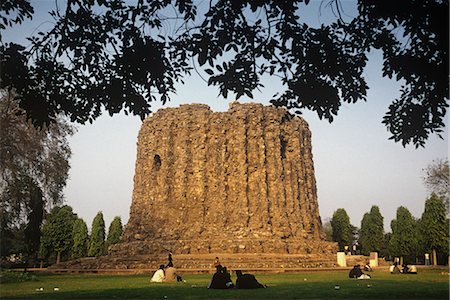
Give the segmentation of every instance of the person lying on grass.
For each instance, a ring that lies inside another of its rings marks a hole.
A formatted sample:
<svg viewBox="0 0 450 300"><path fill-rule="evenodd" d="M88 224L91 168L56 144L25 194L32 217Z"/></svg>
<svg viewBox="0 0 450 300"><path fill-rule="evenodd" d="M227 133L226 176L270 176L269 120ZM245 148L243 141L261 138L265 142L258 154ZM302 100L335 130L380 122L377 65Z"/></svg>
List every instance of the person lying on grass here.
<svg viewBox="0 0 450 300"><path fill-rule="evenodd" d="M263 288L267 288L267 286L262 284L258 282L253 274L243 274L241 270L236 270L237 279L236 280L236 288L241 289L248 289Z"/></svg>

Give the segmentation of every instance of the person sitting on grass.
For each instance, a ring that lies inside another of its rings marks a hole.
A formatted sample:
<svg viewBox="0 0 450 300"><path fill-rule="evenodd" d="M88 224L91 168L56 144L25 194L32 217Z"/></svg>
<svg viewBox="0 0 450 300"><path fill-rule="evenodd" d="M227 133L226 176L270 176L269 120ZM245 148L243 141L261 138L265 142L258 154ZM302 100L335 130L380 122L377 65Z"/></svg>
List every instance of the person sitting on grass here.
<svg viewBox="0 0 450 300"><path fill-rule="evenodd" d="M349 278L356 278L360 277L363 273L360 268L360 265L358 264L354 266L353 269L350 270L349 274Z"/></svg>
<svg viewBox="0 0 450 300"><path fill-rule="evenodd" d="M411 265L409 269L408 274L417 274L417 269L415 265Z"/></svg>
<svg viewBox="0 0 450 300"><path fill-rule="evenodd" d="M407 264L403 264L402 267L401 273L406 274L407 274L409 269Z"/></svg>
<svg viewBox="0 0 450 300"><path fill-rule="evenodd" d="M389 271L390 269L390 273L396 275L401 273L400 269L398 267L397 262L393 262L395 263L390 267Z"/></svg>
<svg viewBox="0 0 450 300"><path fill-rule="evenodd" d="M232 283L231 277L226 267L221 267L216 269L216 273L213 276L209 284L208 285L208 289L224 289L233 288L234 286L233 281Z"/></svg>
<svg viewBox="0 0 450 300"><path fill-rule="evenodd" d="M154 273L151 279L151 282L155 282L159 283L163 282L165 278L164 267L165 267L164 265L160 265L159 269Z"/></svg>
<svg viewBox="0 0 450 300"><path fill-rule="evenodd" d="M407 264L403 264L402 267L403 267L401 271L402 274L417 274L417 270L416 266L412 265L409 268Z"/></svg>
<svg viewBox="0 0 450 300"><path fill-rule="evenodd" d="M267 286L262 284L258 282L253 274L243 274L241 270L236 270L237 279L236 280L236 288L241 289L250 289L263 288L267 288Z"/></svg>
<svg viewBox="0 0 450 300"><path fill-rule="evenodd" d="M371 276L362 272L359 264L356 265L351 269L349 273L349 278L366 279L370 279L371 277Z"/></svg>
<svg viewBox="0 0 450 300"><path fill-rule="evenodd" d="M165 270L165 275L164 282L177 282L182 281L182 277L177 274L177 271L175 267L171 266L172 267L167 267Z"/></svg>

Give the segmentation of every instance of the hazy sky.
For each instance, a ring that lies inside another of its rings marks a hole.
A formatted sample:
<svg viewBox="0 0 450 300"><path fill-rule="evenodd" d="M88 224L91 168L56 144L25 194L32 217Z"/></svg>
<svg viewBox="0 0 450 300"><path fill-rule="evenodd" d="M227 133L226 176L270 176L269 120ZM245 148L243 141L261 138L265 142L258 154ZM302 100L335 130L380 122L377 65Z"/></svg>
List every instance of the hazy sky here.
<svg viewBox="0 0 450 300"><path fill-rule="evenodd" d="M364 213L369 211L372 205L378 205L384 218L385 229L390 231L390 224L399 206L406 206L415 217L420 217L424 208L424 203L429 194L422 182L423 170L435 159L448 157L448 113L443 141L433 135L428 141L425 148L405 147L388 139L389 134L381 121L390 103L400 95L399 88L401 83L381 77L380 52L374 52L369 55L370 59L364 75L370 88L368 92L367 101L355 104L344 104L341 108L338 116L332 124L318 118L314 112L305 112L303 116L309 124L312 134L313 156L317 183L320 214L323 220L330 217L337 208L345 208L349 215L353 225L359 227ZM90 225L97 212L102 210L108 227L114 216L121 216L123 224L127 222L131 203L136 152L137 135L141 124L140 118L122 114L111 117L104 115L99 118L91 125L77 125L78 131L70 140L72 153L70 176L65 192L66 204L71 205L76 213ZM165 107L173 107L188 103L206 103L215 111L226 111L229 103L236 99L217 97L219 90L215 87L209 87L194 73L190 78L186 78L185 85L178 86L177 93ZM9 29L2 33L5 41L13 41L23 42L25 37L31 35L37 26L44 30L48 24L46 11L54 6L54 1L33 1L37 13L34 20L22 26ZM254 93L254 100L242 97L239 102L257 102L266 104L276 92L283 91L278 77L265 78L264 84L266 88ZM307 16L312 22L320 22L326 20L326 10L320 16L315 8L314 13ZM153 112L161 107L160 103L154 103ZM312 1L312 5L318 6L318 2Z"/></svg>

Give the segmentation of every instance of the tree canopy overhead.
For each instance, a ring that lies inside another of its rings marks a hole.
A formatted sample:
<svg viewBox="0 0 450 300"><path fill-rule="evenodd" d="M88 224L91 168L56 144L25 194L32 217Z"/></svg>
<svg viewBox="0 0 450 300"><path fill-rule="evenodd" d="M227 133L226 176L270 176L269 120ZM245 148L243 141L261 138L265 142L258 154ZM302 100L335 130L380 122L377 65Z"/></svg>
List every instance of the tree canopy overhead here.
<svg viewBox="0 0 450 300"><path fill-rule="evenodd" d="M227 97L230 93L238 99L243 96L253 97L253 91L262 87L261 77L273 76L282 82L284 90L273 96L272 103L298 114L305 109L316 111L319 117L332 121L343 102L352 103L366 99L368 86L363 74L369 52L376 48L383 52L383 76L402 80L401 96L392 102L383 120L393 139L405 145L423 146L431 133L440 133L445 125L443 121L448 105L449 66L448 61L448 0L413 0L392 2L385 0L357 0L358 16L346 20L340 0L328 0L324 2L336 12L336 19L331 24L311 27L298 16L310 0L276 1L265 0L249 1L222 0L197 3L191 0L138 0L134 1L114 0L69 0L64 7L56 7L50 14L54 19L55 26L49 31L29 38L32 45L28 48L12 43L1 44L2 87L14 87L20 94L20 105L37 125L52 122L61 111L77 122L93 121L105 109L110 115L123 111L144 117L151 112L151 101L159 101L165 103L176 90L176 84L194 69L207 79L208 84L218 86L220 95ZM32 17L33 9L28 0L4 0L0 6L4 18L0 24L3 28Z"/></svg>

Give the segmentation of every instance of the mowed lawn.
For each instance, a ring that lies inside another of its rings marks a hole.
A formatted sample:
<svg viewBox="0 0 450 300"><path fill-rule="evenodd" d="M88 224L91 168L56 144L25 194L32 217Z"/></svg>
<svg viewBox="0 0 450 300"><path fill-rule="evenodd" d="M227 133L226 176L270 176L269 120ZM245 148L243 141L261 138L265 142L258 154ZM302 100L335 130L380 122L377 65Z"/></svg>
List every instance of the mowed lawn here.
<svg viewBox="0 0 450 300"><path fill-rule="evenodd" d="M419 269L419 275L390 275L385 268L371 273L373 279L367 280L348 279L348 272L340 271L320 271L291 274L255 274L259 282L269 285L267 289L249 290L208 290L206 287L212 274L204 274L194 275L186 274L182 277L187 282L177 283L150 283L150 275L127 275L119 276L97 275L38 275L36 280L19 283L4 283L0 285L0 295L2 299L14 298L45 299L280 299L388 299L449 299L449 278L447 270ZM43 291L35 291L42 287ZM234 274L231 279L236 280Z"/></svg>

